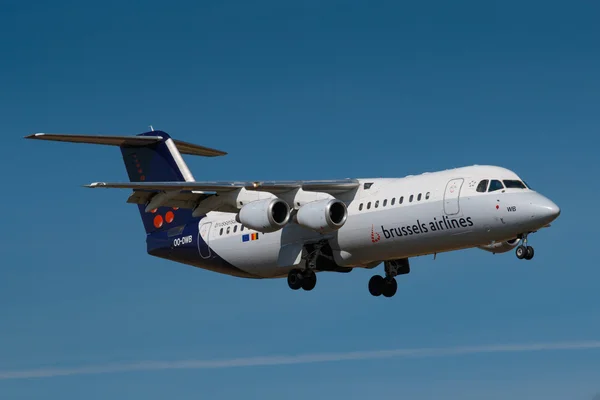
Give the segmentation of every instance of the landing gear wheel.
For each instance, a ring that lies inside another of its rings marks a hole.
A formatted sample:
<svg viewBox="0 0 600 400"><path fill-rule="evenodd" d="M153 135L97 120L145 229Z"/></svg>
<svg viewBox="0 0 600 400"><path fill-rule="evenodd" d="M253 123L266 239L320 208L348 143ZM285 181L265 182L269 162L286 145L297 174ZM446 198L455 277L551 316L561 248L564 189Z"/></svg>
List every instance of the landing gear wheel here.
<svg viewBox="0 0 600 400"><path fill-rule="evenodd" d="M383 287L384 287L385 281L383 277L379 275L374 275L369 281L368 287L371 295L376 297L381 295Z"/></svg>
<svg viewBox="0 0 600 400"><path fill-rule="evenodd" d="M299 269L293 269L288 273L288 277L287 279L289 287L293 290L297 290L301 288L303 285L303 281L304 281L302 273ZM315 278L315 282L316 284L316 280Z"/></svg>
<svg viewBox="0 0 600 400"><path fill-rule="evenodd" d="M302 280L302 287L305 291L309 291L313 289L315 287L317 280L316 274L312 271L309 271L305 273L305 275Z"/></svg>
<svg viewBox="0 0 600 400"><path fill-rule="evenodd" d="M386 278L383 283L382 292L383 296L386 297L392 297L396 294L397 290L397 283L396 279L392 278Z"/></svg>
<svg viewBox="0 0 600 400"><path fill-rule="evenodd" d="M527 247L523 245L521 245L517 247L516 251L516 255L518 259L523 259L526 257L527 253Z"/></svg>
<svg viewBox="0 0 600 400"><path fill-rule="evenodd" d="M527 246L526 249L526 253L524 257L527 260L531 260L534 256L534 248L531 246Z"/></svg>

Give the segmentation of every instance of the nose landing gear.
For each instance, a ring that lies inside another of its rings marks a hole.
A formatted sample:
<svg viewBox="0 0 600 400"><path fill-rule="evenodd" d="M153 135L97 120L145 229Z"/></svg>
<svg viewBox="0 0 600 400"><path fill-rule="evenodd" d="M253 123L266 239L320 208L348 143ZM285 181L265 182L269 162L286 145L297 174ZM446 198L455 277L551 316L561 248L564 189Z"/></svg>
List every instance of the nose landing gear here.
<svg viewBox="0 0 600 400"><path fill-rule="evenodd" d="M534 248L531 246L527 245L527 235L523 235L522 240L522 244L517 247L516 251L516 255L518 259L521 259L530 260L534 257L535 251L534 253Z"/></svg>

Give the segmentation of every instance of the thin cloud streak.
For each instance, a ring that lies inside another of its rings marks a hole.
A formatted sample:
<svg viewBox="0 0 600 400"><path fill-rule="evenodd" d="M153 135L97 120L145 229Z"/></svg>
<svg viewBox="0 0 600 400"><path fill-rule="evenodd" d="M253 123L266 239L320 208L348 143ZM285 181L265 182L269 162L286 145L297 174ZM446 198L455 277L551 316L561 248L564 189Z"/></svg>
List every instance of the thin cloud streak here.
<svg viewBox="0 0 600 400"><path fill-rule="evenodd" d="M496 353L509 353L562 350L585 350L600 349L600 341L580 341L578 342L564 342L521 344L510 344L430 348L396 349L373 351L363 351L336 353L319 353L299 355L293 355L250 357L216 360L143 361L134 363L120 364L93 365L70 367L54 367L18 370L12 370L0 371L0 380L8 380L34 378L46 378L90 374L100 374L141 371L152 371L186 369L213 369L301 364L382 359L391 358L416 358L454 356L475 354Z"/></svg>

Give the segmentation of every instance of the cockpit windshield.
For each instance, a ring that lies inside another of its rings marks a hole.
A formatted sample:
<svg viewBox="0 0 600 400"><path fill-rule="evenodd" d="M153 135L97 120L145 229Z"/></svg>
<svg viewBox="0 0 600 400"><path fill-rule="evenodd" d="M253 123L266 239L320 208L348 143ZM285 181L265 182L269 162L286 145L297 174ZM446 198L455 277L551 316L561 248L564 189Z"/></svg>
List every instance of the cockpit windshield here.
<svg viewBox="0 0 600 400"><path fill-rule="evenodd" d="M504 185L508 188L522 189L526 189L526 185L522 182L518 180L504 180Z"/></svg>
<svg viewBox="0 0 600 400"><path fill-rule="evenodd" d="M489 187L488 192L491 192L499 190L504 189L504 185L498 180L492 180Z"/></svg>
<svg viewBox="0 0 600 400"><path fill-rule="evenodd" d="M488 192L492 192L505 189L528 189L529 187L527 184L520 180L496 180L498 179L491 180L487 179L483 179L477 184L476 191L481 193Z"/></svg>
<svg viewBox="0 0 600 400"><path fill-rule="evenodd" d="M486 192L486 191L488 184L489 180L485 179L485 180L480 181L476 189L477 192Z"/></svg>

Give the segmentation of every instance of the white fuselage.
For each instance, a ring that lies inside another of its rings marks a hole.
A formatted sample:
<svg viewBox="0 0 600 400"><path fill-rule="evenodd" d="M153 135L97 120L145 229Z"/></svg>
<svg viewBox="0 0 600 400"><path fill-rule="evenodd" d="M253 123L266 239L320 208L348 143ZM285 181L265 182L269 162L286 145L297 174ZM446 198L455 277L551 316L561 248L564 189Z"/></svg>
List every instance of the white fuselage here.
<svg viewBox="0 0 600 400"><path fill-rule="evenodd" d="M269 278L285 276L291 268L303 268L304 259L297 256L299 248L307 244L328 241L336 264L342 267L372 267L384 261L488 245L514 239L520 235L535 231L549 224L561 212L556 205L540 194L528 188L503 188L493 191L477 191L482 180L521 180L514 172L503 168L490 166L472 166L394 179L359 179L360 187L352 193L337 197L347 204L348 216L345 225L333 233L321 234L292 222L274 233L258 233L256 239L252 231L238 223L234 213L211 212L200 221L199 233L212 251L240 270L257 277ZM243 241L243 235L250 235L250 240Z"/></svg>

